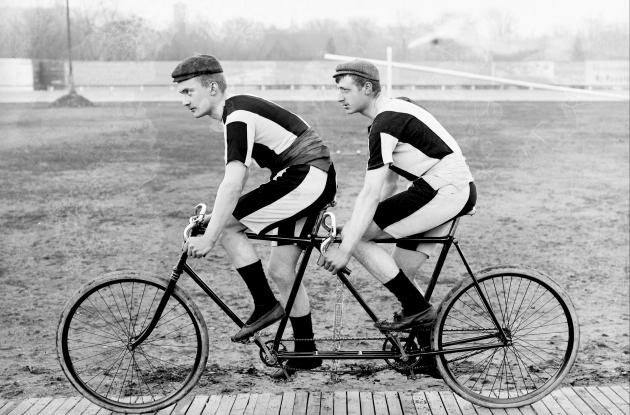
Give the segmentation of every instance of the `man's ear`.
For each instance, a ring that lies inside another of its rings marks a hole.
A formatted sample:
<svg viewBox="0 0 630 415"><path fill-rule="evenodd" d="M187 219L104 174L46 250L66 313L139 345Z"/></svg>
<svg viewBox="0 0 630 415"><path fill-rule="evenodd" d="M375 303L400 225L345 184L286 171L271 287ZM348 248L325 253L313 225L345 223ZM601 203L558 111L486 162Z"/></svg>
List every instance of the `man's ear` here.
<svg viewBox="0 0 630 415"><path fill-rule="evenodd" d="M369 96L372 93L373 87L372 83L368 81L368 82L365 83L363 87L364 94Z"/></svg>
<svg viewBox="0 0 630 415"><path fill-rule="evenodd" d="M215 95L217 94L219 90L218 88L218 84L214 81L213 80L210 84L209 88L210 90L210 95Z"/></svg>

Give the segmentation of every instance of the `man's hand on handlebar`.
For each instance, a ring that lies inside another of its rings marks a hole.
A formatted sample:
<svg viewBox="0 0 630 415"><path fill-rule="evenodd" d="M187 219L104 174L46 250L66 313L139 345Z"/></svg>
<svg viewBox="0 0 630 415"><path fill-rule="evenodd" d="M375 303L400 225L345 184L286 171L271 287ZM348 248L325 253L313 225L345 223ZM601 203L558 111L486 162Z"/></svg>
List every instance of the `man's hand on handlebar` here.
<svg viewBox="0 0 630 415"><path fill-rule="evenodd" d="M209 238L204 235L196 237L190 237L187 242L185 246L188 256L195 258L200 258L205 256L214 248L215 244Z"/></svg>
<svg viewBox="0 0 630 415"><path fill-rule="evenodd" d="M344 270L351 258L351 254L339 246L330 246L327 251L323 254L318 263L320 266L334 274L338 273L339 271Z"/></svg>

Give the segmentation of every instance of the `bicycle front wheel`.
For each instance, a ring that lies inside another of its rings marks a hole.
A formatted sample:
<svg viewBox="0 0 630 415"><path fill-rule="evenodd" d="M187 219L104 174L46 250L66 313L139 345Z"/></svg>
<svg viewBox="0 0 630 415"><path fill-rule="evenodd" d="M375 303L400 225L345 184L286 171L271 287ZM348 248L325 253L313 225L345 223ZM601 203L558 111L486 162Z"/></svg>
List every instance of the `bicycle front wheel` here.
<svg viewBox="0 0 630 415"><path fill-rule="evenodd" d="M440 306L437 321L432 333L432 349L443 352L435 360L445 382L457 393L474 404L495 408L516 407L533 403L552 391L569 371L576 358L579 340L579 326L574 308L566 294L549 278L535 270L507 267L489 268L478 275L479 290L472 281L464 281L450 292ZM508 339L504 342L481 296L485 298Z"/></svg>
<svg viewBox="0 0 630 415"><path fill-rule="evenodd" d="M191 390L198 380L206 364L208 353L208 336L205 323L198 309L187 295L176 286L154 330L146 340L135 348L131 346L132 339L143 331L150 322L167 286L167 281L155 277L139 276L130 271L115 273L89 283L69 302L60 319L57 335L57 350L61 366L66 376L79 392L94 403L112 411L134 413L153 411L163 408L179 400Z"/></svg>

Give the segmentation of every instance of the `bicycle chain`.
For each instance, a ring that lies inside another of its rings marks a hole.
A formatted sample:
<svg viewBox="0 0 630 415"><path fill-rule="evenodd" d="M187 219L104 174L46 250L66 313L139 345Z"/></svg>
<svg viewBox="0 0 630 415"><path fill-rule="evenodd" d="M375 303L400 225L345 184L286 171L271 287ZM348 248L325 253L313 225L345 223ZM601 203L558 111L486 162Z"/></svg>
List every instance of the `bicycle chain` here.
<svg viewBox="0 0 630 415"><path fill-rule="evenodd" d="M382 336L384 337L350 337L334 338L330 337L316 338L282 338L280 342L294 342L317 341L323 342L332 341L357 341L361 340L366 341L376 340L381 341L386 341L389 337ZM347 374L367 372L374 373L387 369L392 369L401 372L390 364L382 364L382 365L365 368L353 369L337 370L333 371L337 374ZM316 372L331 372L331 369L313 369L297 368L290 366L284 366L284 368L293 371ZM431 367L431 365L419 365L421 359L417 358L415 362L406 369L409 370L427 368ZM419 329L419 332L430 332L430 329ZM262 337L271 334L261 332L258 334ZM398 333L410 334L404 332L395 332ZM393 358L389 360L396 360Z"/></svg>

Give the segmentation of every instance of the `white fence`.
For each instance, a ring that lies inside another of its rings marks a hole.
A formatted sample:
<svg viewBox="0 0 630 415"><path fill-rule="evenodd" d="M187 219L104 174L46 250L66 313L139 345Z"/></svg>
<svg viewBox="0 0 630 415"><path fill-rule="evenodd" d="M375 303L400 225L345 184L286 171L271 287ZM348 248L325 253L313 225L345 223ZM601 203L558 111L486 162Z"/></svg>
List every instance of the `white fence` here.
<svg viewBox="0 0 630 415"><path fill-rule="evenodd" d="M479 62L444 61L440 62L416 62L420 65L490 76L517 79L524 81L549 83L555 85L588 88L616 88L627 89L629 84L630 62L624 61L552 62L548 61L510 62ZM256 87L264 89L334 88L332 77L336 63L326 60L316 61L226 61L222 63L229 84L236 87ZM134 62L74 61L73 66L74 79L76 87L146 87L171 85L170 73L178 61ZM441 74L416 72L395 67L392 74L394 88L452 88L472 86L482 88L492 88L500 86L489 81L475 80ZM22 59L0 59L0 89L32 90L42 81L34 78L45 62ZM65 85L66 79L60 79L54 84L58 87Z"/></svg>

